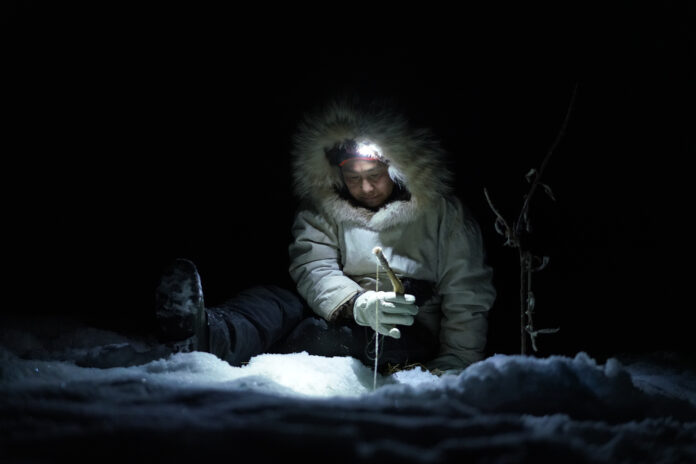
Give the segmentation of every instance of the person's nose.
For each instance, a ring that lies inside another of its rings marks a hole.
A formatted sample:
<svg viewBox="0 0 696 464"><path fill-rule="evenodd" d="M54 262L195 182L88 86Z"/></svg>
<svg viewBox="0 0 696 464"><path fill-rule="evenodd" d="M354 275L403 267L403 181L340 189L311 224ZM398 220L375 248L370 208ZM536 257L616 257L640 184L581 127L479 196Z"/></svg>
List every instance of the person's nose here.
<svg viewBox="0 0 696 464"><path fill-rule="evenodd" d="M374 188L370 182L366 179L362 181L362 189L364 193L369 193L373 191L375 189Z"/></svg>

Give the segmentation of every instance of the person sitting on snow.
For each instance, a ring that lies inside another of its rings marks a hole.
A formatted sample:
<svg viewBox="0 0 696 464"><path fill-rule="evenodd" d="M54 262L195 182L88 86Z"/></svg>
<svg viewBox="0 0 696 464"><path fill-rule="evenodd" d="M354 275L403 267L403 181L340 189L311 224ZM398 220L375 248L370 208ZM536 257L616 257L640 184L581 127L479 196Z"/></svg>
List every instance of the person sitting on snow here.
<svg viewBox="0 0 696 464"><path fill-rule="evenodd" d="M290 275L297 284L296 292L274 286L259 286L247 289L219 307L205 309L199 276L193 263L182 258L164 275L157 290L157 313L163 339L186 339L177 349L208 351L237 366L256 355L269 352L286 353L305 351L320 356L353 356L368 365L373 365L375 332L380 334L379 366L420 363L432 370L457 372L484 357L487 334L487 314L495 299L491 268L486 263L480 226L451 191L451 178L443 149L427 129L411 129L403 116L373 105L364 107L344 101L331 103L321 110L306 117L298 129L292 154L294 190L301 203L292 226L293 240L289 247ZM378 271L374 248L379 246L394 273L403 282L404 294L396 294L384 269Z"/></svg>

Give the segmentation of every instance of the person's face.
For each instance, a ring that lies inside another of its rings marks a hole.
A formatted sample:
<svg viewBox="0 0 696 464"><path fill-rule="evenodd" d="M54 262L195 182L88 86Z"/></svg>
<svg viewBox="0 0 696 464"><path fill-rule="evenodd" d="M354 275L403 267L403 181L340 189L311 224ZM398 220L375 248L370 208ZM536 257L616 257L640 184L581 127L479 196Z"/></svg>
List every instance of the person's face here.
<svg viewBox="0 0 696 464"><path fill-rule="evenodd" d="M357 201L365 206L372 208L377 208L383 205L392 193L394 187L394 183L388 173L388 169L385 164L375 160L363 160L357 159L346 162L341 168L344 181L352 197Z"/></svg>

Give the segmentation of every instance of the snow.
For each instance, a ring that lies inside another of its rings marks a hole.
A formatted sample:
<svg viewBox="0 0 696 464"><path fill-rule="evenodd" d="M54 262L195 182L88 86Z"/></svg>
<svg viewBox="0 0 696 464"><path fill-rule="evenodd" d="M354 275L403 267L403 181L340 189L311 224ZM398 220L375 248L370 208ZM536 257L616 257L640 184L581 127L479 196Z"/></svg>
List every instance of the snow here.
<svg viewBox="0 0 696 464"><path fill-rule="evenodd" d="M687 358L670 353L607 359L603 364L581 352L573 357L555 356L540 358L497 354L473 365L460 374L438 377L417 368L378 378L378 388L373 390L373 370L348 357L325 358L304 353L259 355L243 367L234 367L205 352L171 354L150 340L68 322L52 321L6 324L0 330L0 462L54 462L61 459L86 460L114 458L175 462L208 459L261 462L295 459L337 462L530 462L673 463L696 462L696 372Z"/></svg>

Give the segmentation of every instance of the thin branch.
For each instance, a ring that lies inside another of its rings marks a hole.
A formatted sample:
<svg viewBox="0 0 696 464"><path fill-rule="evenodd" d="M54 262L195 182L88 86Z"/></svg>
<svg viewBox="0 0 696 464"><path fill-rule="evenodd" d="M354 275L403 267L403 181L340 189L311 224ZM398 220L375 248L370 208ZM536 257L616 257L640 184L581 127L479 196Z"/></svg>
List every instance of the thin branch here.
<svg viewBox="0 0 696 464"><path fill-rule="evenodd" d="M496 223L498 221L504 225L505 229L505 234L506 239L505 246L517 246L518 242L514 239L512 230L505 219L495 207L492 201L486 188L484 188L484 194L492 211L493 211L497 218Z"/></svg>
<svg viewBox="0 0 696 464"><path fill-rule="evenodd" d="M513 229L508 224L500 213L494 206L486 187L484 193L490 207L496 217L495 227L497 232L506 237L505 246L510 246L518 248L520 261L520 319L521 351L522 355L527 355L527 336L531 339L533 351L539 351L535 340L539 334L555 333L560 329L534 329L533 315L535 307L535 298L532 288L532 273L543 269L548 262L548 257L543 257L539 266L534 266L534 257L529 250L524 250L520 240L523 224L526 231L531 233L530 226L529 209L531 200L538 186L542 186L551 199L556 200L549 186L540 182L541 178L552 155L565 134L576 97L579 84L577 82L574 87L567 111L559 132L546 154L539 169L531 169L526 176L527 180L531 182L529 193L525 195L522 208ZM502 225L505 231L500 231Z"/></svg>
<svg viewBox="0 0 696 464"><path fill-rule="evenodd" d="M525 198L521 211L515 226L515 233L519 235L523 223L523 219L527 217L527 213L529 206L531 200L539 183L545 169L553 153L565 134L570 118L571 113L575 102L578 88L578 83L576 82L564 120L560 130L542 162L542 163L534 178L528 194Z"/></svg>
<svg viewBox="0 0 696 464"><path fill-rule="evenodd" d="M506 226L507 228L507 224L504 218L494 206L490 198L490 197L486 188L484 188L484 193L490 207L495 214L497 218L501 220Z"/></svg>
<svg viewBox="0 0 696 464"><path fill-rule="evenodd" d="M529 335L532 342L533 351L537 352L538 350L536 343L536 339L538 335L543 334L551 334L556 333L561 329L559 328L547 329L543 329L533 330L531 326L526 326L526 330Z"/></svg>

